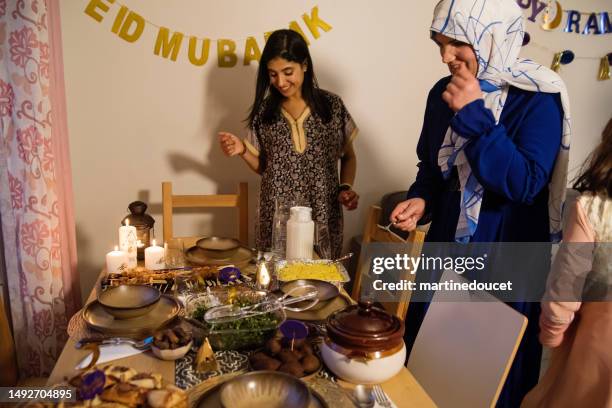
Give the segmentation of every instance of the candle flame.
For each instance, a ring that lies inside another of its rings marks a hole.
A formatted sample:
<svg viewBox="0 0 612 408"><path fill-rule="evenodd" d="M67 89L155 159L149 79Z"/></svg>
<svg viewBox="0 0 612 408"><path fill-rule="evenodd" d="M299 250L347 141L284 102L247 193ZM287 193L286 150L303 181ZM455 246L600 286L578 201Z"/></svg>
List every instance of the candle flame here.
<svg viewBox="0 0 612 408"><path fill-rule="evenodd" d="M270 282L271 278L266 266L265 262L261 262L258 275L258 282L260 285L267 286Z"/></svg>
<svg viewBox="0 0 612 408"><path fill-rule="evenodd" d="M152 241L152 246L156 246L156 241L154 238Z"/></svg>
<svg viewBox="0 0 612 408"><path fill-rule="evenodd" d="M114 246L114 251L118 251L119 249L117 245Z"/></svg>
<svg viewBox="0 0 612 408"><path fill-rule="evenodd" d="M125 222L125 226L130 226L130 222L129 219L126 219Z"/></svg>

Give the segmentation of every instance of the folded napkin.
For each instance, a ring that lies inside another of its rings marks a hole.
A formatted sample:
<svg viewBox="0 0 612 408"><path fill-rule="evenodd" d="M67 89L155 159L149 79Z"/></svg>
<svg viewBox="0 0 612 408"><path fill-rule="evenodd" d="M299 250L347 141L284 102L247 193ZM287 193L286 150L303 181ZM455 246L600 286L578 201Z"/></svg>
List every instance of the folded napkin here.
<svg viewBox="0 0 612 408"><path fill-rule="evenodd" d="M100 356L95 364L98 364L123 358L138 354L143 352L145 350L139 350L133 347L129 344L121 344L117 345L103 345L99 347L100 351ZM92 360L93 352L85 357L74 369L82 369L88 366Z"/></svg>

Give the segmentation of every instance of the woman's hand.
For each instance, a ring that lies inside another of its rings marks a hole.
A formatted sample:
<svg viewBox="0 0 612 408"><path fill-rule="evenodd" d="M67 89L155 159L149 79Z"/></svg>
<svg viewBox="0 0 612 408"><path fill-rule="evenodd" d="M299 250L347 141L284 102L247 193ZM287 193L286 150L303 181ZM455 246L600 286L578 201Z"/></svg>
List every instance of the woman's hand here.
<svg viewBox="0 0 612 408"><path fill-rule="evenodd" d="M356 192L351 189L345 190L340 192L338 196L338 200L347 210L351 211L356 209L358 205L359 196Z"/></svg>
<svg viewBox="0 0 612 408"><path fill-rule="evenodd" d="M479 82L474 75L470 72L465 63L460 63L458 67L453 73L452 78L442 95L442 98L455 113L460 110L466 105L475 100L482 98L482 93Z"/></svg>
<svg viewBox="0 0 612 408"><path fill-rule="evenodd" d="M219 132L218 136L221 148L226 155L230 157L238 155L242 155L246 152L246 147L243 141L239 138L233 134L228 132Z"/></svg>
<svg viewBox="0 0 612 408"><path fill-rule="evenodd" d="M390 220L394 225L398 229L409 232L416 229L417 223L423 216L425 211L425 200L418 198L413 198L402 202L397 205L390 215Z"/></svg>

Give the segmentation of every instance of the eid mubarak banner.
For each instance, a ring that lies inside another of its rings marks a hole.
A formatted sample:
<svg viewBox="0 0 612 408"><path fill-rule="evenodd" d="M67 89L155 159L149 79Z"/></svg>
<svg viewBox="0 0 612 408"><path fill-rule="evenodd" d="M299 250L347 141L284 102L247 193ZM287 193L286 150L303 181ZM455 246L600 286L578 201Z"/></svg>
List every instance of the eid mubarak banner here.
<svg viewBox="0 0 612 408"><path fill-rule="evenodd" d="M521 8L529 10L529 20L535 23L538 16L542 15L542 21L541 28L548 31L560 29L568 33L576 33L584 35L595 35L608 34L612 33L612 26L608 11L594 12L583 12L575 10L564 10L559 1L548 0L545 2L538 0L515 0ZM565 22L563 18L566 13Z"/></svg>
<svg viewBox="0 0 612 408"><path fill-rule="evenodd" d="M195 66L202 66L208 63L213 63L210 57L212 44L216 45L216 64L220 67L233 67L239 64L248 65L253 61L259 61L261 54L261 47L256 36L250 36L242 40L236 40L228 38L201 38L150 22L136 12L114 0L90 0L83 12L99 23L106 19L112 19L111 32L127 42L133 43L140 40L145 30L155 30L155 41L151 45L151 49L154 55L173 61L178 59L187 60ZM289 22L288 28L300 33L306 42L310 44L306 31L316 40L320 37L322 32L327 32L332 29L331 25L319 16L318 6L314 6L309 13L304 13L301 17L301 21L294 20ZM261 33L260 40L265 43L272 31Z"/></svg>

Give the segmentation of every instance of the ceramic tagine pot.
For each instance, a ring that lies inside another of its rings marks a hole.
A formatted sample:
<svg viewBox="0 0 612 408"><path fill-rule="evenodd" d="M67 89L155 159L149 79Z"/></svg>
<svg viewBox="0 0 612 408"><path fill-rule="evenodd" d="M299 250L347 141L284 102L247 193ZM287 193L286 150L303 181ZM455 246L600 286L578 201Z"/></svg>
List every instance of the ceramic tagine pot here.
<svg viewBox="0 0 612 408"><path fill-rule="evenodd" d="M355 305L351 305L330 315L326 321L327 335L320 347L322 357L327 367L339 377L347 381L358 384L369 384L382 383L396 375L404 366L406 355L406 349L403 339L404 325L403 321L380 308L374 307L371 301L362 301Z"/></svg>

